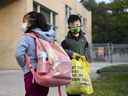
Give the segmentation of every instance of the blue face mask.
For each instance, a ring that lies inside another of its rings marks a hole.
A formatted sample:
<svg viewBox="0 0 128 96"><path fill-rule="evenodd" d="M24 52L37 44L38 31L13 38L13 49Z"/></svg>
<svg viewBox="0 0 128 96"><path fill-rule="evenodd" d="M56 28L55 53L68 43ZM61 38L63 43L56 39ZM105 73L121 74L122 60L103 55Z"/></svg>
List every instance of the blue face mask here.
<svg viewBox="0 0 128 96"><path fill-rule="evenodd" d="M50 32L42 32L40 35L41 38L50 42L56 41L55 40L55 32L48 31Z"/></svg>
<svg viewBox="0 0 128 96"><path fill-rule="evenodd" d="M44 40L51 42L55 41L55 38L56 34L54 30L52 29L51 29L48 31L43 31L39 28L35 28L37 29L33 29L33 31L39 33L39 37Z"/></svg>

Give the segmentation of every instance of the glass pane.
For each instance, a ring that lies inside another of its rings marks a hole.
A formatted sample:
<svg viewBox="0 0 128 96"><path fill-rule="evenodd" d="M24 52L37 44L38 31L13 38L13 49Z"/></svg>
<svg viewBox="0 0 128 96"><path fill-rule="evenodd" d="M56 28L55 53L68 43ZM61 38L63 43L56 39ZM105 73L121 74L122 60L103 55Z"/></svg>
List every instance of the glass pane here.
<svg viewBox="0 0 128 96"><path fill-rule="evenodd" d="M38 6L40 6L40 13L42 13L45 17L49 25L50 24L53 28L55 31L57 29L56 24L56 16L57 14L49 9L35 2L33 2L33 10L36 11L38 10ZM51 15L51 11L52 13L52 17L50 17ZM52 21L54 22L51 22ZM52 23L52 24L51 25L51 23Z"/></svg>
<svg viewBox="0 0 128 96"><path fill-rule="evenodd" d="M50 11L44 8L41 8L40 10L40 14L41 12L45 17L49 25L50 23Z"/></svg>
<svg viewBox="0 0 128 96"><path fill-rule="evenodd" d="M33 6L33 10L36 11L37 11L37 8L38 6L34 1Z"/></svg>

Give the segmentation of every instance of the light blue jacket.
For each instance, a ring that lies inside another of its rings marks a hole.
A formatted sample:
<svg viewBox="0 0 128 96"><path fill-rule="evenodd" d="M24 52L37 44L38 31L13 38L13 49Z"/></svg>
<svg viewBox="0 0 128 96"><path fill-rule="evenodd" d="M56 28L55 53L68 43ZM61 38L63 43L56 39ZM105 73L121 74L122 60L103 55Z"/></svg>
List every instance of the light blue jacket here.
<svg viewBox="0 0 128 96"><path fill-rule="evenodd" d="M36 68L37 66L36 60L37 60L36 52L36 48L34 38L33 38L30 36L24 34L21 38L22 39L18 42L16 50L16 57L17 61L24 73L25 74L30 71L24 61L25 61L25 56L26 52L27 54L30 58L30 62L31 62L33 68ZM36 32L40 34L40 38L45 40L50 41L48 42L54 41L55 37L55 32L51 29L48 31L42 31L41 29L37 28L32 30L34 32Z"/></svg>

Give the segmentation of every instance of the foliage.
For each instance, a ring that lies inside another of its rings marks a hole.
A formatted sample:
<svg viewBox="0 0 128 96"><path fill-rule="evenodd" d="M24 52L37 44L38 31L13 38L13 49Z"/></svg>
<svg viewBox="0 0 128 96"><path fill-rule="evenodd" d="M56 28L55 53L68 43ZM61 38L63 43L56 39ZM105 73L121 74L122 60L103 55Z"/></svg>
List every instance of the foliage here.
<svg viewBox="0 0 128 96"><path fill-rule="evenodd" d="M113 2L109 3L102 2L98 4L93 3L89 3L95 5L89 9L93 10L92 11L92 29L93 43L118 43L116 44L123 43L128 43L128 31L127 33L128 27L128 0L113 0ZM88 1L92 2L90 0ZM95 0L91 0L93 1Z"/></svg>
<svg viewBox="0 0 128 96"><path fill-rule="evenodd" d="M94 92L95 93L91 96L127 96L128 90L127 85L128 87L128 72L127 68L128 70L128 65L120 64L122 65L111 66L101 69L102 71L100 75L97 79L98 80L93 80Z"/></svg>

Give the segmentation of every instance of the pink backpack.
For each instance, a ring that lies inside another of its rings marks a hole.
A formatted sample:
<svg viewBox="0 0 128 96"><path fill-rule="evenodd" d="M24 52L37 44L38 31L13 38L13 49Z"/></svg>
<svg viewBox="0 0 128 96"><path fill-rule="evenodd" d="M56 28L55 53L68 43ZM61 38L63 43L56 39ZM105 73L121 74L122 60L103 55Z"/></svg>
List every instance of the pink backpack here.
<svg viewBox="0 0 128 96"><path fill-rule="evenodd" d="M50 43L47 41L40 39L34 34L30 33L25 33L28 35L34 38L35 39L36 47L36 51L38 59L37 62L37 67L36 71L32 68L31 67L33 66L30 63L30 59L26 53L26 64L28 64L29 68L31 68L31 72L33 73L34 81L40 85L48 87L53 86L57 86L66 85L70 83L71 79L71 74L72 70L70 58L69 57L63 49L58 43L54 42L55 43ZM46 54L47 58L46 59L42 58L40 58L41 51L42 52L46 52L47 56Z"/></svg>

